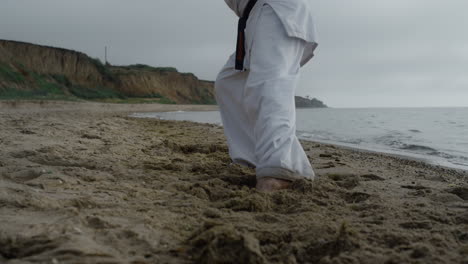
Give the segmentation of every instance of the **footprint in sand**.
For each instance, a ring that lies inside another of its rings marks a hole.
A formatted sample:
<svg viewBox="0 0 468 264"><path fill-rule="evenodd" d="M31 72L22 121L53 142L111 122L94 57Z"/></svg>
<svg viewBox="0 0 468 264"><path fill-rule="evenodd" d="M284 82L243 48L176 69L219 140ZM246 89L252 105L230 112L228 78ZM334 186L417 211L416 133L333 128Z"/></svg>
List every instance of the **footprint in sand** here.
<svg viewBox="0 0 468 264"><path fill-rule="evenodd" d="M454 194L450 193L435 193L429 196L429 197L431 201L442 203L456 203L464 201L458 196Z"/></svg>
<svg viewBox="0 0 468 264"><path fill-rule="evenodd" d="M366 175L361 175L360 178L364 181L385 181L385 179L377 175L373 174L364 174Z"/></svg>
<svg viewBox="0 0 468 264"><path fill-rule="evenodd" d="M459 215L455 217L455 223L459 225L468 224L468 211L466 212L460 213ZM467 232L467 237L466 241L468 242L468 234Z"/></svg>
<svg viewBox="0 0 468 264"><path fill-rule="evenodd" d="M81 138L94 140L95 139L103 139L98 135L88 133L84 133L81 137Z"/></svg>
<svg viewBox="0 0 468 264"><path fill-rule="evenodd" d="M8 259L15 259L20 258L37 256L45 252L51 251L59 247L58 241L55 241L44 235L39 236L29 237L16 236L18 237L1 237L0 240L0 256L4 256ZM10 242L14 240L14 244Z"/></svg>
<svg viewBox="0 0 468 264"><path fill-rule="evenodd" d="M431 188L427 187L420 185L402 185L401 188L413 190L428 190Z"/></svg>
<svg viewBox="0 0 468 264"><path fill-rule="evenodd" d="M447 192L452 194L456 195L465 201L468 201L468 187L457 187L449 189L448 188Z"/></svg>
<svg viewBox="0 0 468 264"><path fill-rule="evenodd" d="M429 221L411 221L407 222L404 222L399 224L400 227L407 229L424 229L428 230L432 229L432 223Z"/></svg>
<svg viewBox="0 0 468 264"><path fill-rule="evenodd" d="M337 185L343 188L348 189L352 189L358 186L360 181L360 179L357 175L351 174L328 174L327 177L334 181Z"/></svg>
<svg viewBox="0 0 468 264"><path fill-rule="evenodd" d="M6 174L7 177L16 182L26 182L38 178L42 175L48 173L43 169L31 169L27 170L22 170Z"/></svg>
<svg viewBox="0 0 468 264"><path fill-rule="evenodd" d="M20 159L23 158L28 158L28 157L36 155L36 153L35 151L27 150L22 150L24 151L20 151L11 153L10 154L11 157Z"/></svg>
<svg viewBox="0 0 468 264"><path fill-rule="evenodd" d="M360 203L365 201L369 199L371 195L367 193L359 192L353 192L351 193L346 193L344 196L345 201L349 203Z"/></svg>
<svg viewBox="0 0 468 264"><path fill-rule="evenodd" d="M326 162L328 163L324 163L317 167L317 169L326 169L335 168L336 166L337 165L333 162Z"/></svg>
<svg viewBox="0 0 468 264"><path fill-rule="evenodd" d="M115 228L116 226L111 224L108 222L99 217L91 216L87 216L86 218L86 222L89 227L96 229L106 229Z"/></svg>
<svg viewBox="0 0 468 264"><path fill-rule="evenodd" d="M195 257L197 263L231 263L235 258L238 263L267 263L260 249L260 244L258 239L250 233L238 231L234 226L228 225L221 225L208 228L202 232L198 231L189 242L193 247L193 252L191 252Z"/></svg>

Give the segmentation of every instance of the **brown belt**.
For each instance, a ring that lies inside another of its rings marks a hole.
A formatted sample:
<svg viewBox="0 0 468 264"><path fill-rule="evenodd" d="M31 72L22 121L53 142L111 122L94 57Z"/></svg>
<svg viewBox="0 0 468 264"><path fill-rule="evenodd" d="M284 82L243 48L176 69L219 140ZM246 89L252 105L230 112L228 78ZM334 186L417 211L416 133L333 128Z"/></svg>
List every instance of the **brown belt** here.
<svg viewBox="0 0 468 264"><path fill-rule="evenodd" d="M253 8L257 2L257 0L250 0L247 5L242 16L240 18L238 24L238 34L237 39L236 54L236 58L235 69L238 70L243 71L244 69L244 61L246 53L245 46L245 30L247 25L247 21L251 12Z"/></svg>

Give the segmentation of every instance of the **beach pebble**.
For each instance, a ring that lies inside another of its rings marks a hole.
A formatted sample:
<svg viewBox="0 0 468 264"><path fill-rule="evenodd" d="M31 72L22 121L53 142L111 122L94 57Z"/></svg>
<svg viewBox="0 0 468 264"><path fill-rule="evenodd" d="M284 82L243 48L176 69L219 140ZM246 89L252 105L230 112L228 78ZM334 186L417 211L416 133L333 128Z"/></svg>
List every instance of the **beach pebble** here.
<svg viewBox="0 0 468 264"><path fill-rule="evenodd" d="M83 232L80 228L76 227L73 227L73 230L78 234L82 234Z"/></svg>

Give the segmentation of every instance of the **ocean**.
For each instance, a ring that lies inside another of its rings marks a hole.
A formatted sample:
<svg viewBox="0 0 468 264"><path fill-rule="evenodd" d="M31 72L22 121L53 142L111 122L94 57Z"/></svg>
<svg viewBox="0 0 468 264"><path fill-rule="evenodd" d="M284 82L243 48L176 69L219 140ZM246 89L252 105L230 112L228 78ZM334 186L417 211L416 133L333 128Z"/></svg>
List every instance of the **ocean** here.
<svg viewBox="0 0 468 264"><path fill-rule="evenodd" d="M468 108L365 108L359 109L326 108L322 109L297 109L297 134L300 139L332 144L360 149L392 154L420 159L432 164L460 169L468 170ZM132 116L147 118L155 118L171 120L184 120L205 123L221 124L220 114L216 111L208 112L178 112L156 113L137 113Z"/></svg>

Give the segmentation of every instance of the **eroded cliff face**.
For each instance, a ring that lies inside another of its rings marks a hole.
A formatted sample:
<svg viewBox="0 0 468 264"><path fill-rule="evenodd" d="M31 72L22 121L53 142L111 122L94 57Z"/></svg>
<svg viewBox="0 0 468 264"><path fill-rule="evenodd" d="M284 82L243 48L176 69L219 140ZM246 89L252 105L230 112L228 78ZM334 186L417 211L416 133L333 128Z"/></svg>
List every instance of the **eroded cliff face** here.
<svg viewBox="0 0 468 264"><path fill-rule="evenodd" d="M27 70L43 75L52 74L60 74L67 77L70 81L81 85L96 86L113 86L114 84L106 80L92 59L83 53L65 49L43 46L20 42L0 40L0 46L10 59L8 62L27 77Z"/></svg>
<svg viewBox="0 0 468 264"><path fill-rule="evenodd" d="M192 74L180 73L171 68L156 68L144 65L128 66L116 66L104 65L98 60L91 58L83 53L60 48L49 47L14 41L0 40L0 90L11 89L33 90L51 88L57 93L61 92L72 95L81 94L78 89L99 93L99 89L128 97L163 97L177 103L214 103L214 86L212 82L202 81Z"/></svg>
<svg viewBox="0 0 468 264"><path fill-rule="evenodd" d="M4 47L0 45L0 61L1 61L5 63L9 63L10 61L10 54L3 48Z"/></svg>
<svg viewBox="0 0 468 264"><path fill-rule="evenodd" d="M162 95L178 103L197 103L214 104L214 83L212 82L199 80L195 75L188 73L182 73L170 71L141 70L130 70L124 67L112 67L111 70L119 79L120 83L119 90L125 94L131 94L138 97L142 97L150 95ZM138 86L138 90L134 88Z"/></svg>

